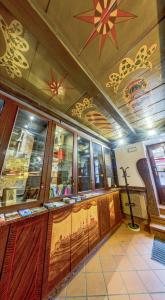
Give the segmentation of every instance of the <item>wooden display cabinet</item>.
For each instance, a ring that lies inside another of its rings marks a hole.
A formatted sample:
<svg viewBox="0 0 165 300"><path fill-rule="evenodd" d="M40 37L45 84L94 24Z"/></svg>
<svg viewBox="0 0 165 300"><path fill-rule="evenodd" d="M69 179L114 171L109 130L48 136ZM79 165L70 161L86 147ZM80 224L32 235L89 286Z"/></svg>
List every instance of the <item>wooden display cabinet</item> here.
<svg viewBox="0 0 165 300"><path fill-rule="evenodd" d="M15 191L17 186L9 184L3 185L4 181L0 182L1 193L0 196L0 213L16 211L25 208L29 208L42 206L45 202L58 201L66 194L56 197L49 198L51 180L53 157L59 158L62 165L64 159L71 161L71 155L73 158L72 169L73 171L68 181L68 173L66 165L64 169L57 170L61 177L57 179L57 184L62 184L63 179L73 185L72 194L83 193L84 191L78 191L78 163L77 159L78 147L78 136L82 137L88 141L88 149L84 148L83 161L83 176L88 176L90 182L88 185L89 190L84 193L96 190L96 184L103 194L92 198L79 203L33 215L25 219L21 218L13 221L4 221L4 225L0 224L0 234L1 238L0 249L0 300L14 300L33 299L38 300L49 294L52 289L56 287L83 258L110 232L110 230L120 223L121 218L119 193L110 194L104 193L108 187L106 183L106 175L111 176L110 170L105 170L105 162L107 159L100 158L104 151L109 146L88 135L66 125L57 125L51 116L46 116L36 109L30 108L19 101L12 100L8 97L1 95L0 123L0 180L6 176L10 177L15 176L18 180L19 190L21 190L21 180L31 177L28 181L29 189L25 197L18 201L7 203L9 194L20 196L21 192ZM73 137L73 146L72 151L66 151L66 141L60 137L56 144L59 145L63 142L64 146L54 150L54 138L57 127L71 133ZM44 137L40 143L39 137L34 140L32 137L26 139L30 125L32 135L41 123L46 124ZM37 187L39 191L38 197L31 197L31 193L34 183L33 179L35 176L38 181ZM93 144L99 144L99 152L96 158L93 154ZM31 156L35 149L36 155L31 162ZM96 172L97 166L101 163L101 171ZM11 164L10 158L6 163L5 159L11 156L13 160ZM40 170L33 170L37 163ZM9 188L14 189L13 194L8 192ZM25 125L26 115L30 121ZM56 172L56 165L54 165L53 176ZM25 116L19 117L20 110ZM12 134L16 135L18 132L18 136L14 139ZM35 117L38 121L33 125ZM2 197L2 189L6 189ZM95 175L94 172L94 159L95 161ZM6 199L2 204L3 196ZM15 165L12 170L12 163ZM8 148L10 152L8 156ZM21 161L21 165L17 166ZM26 162L23 166L23 161ZM100 179L101 184L98 184ZM44 149L42 146L44 142Z"/></svg>
<svg viewBox="0 0 165 300"><path fill-rule="evenodd" d="M4 105L0 113L0 190L0 211L3 212L10 211L17 209L37 206L44 202L44 197L45 179L47 174L48 156L48 151L50 142L51 134L52 121L35 112L24 105L11 100L4 96L0 98L4 101Z"/></svg>
<svg viewBox="0 0 165 300"><path fill-rule="evenodd" d="M71 242L71 269L73 269L82 259L82 258L86 256L88 252L88 206L86 202L84 203L78 204L72 207L72 223Z"/></svg>
<svg viewBox="0 0 165 300"><path fill-rule="evenodd" d="M119 224L117 223L121 222L122 218L122 211L121 206L120 193L118 192L114 192L113 195L114 204L115 216L115 224Z"/></svg>
<svg viewBox="0 0 165 300"><path fill-rule="evenodd" d="M108 194L110 195L107 195L109 210L110 225L110 229L111 229L115 226L116 222L115 207L114 199L113 194ZM117 199L116 199L117 201L119 200Z"/></svg>
<svg viewBox="0 0 165 300"><path fill-rule="evenodd" d="M7 243L9 231L9 225L5 225L0 227L0 274L2 275L3 264L5 256L6 249L7 247ZM3 285L2 284L2 276L0 276L0 300L1 298L1 293Z"/></svg>
<svg viewBox="0 0 165 300"><path fill-rule="evenodd" d="M49 214L46 251L45 262L45 268L43 286L43 295L47 295L71 270L71 208L67 207L68 208L63 208L56 210L51 211Z"/></svg>
<svg viewBox="0 0 165 300"><path fill-rule="evenodd" d="M100 235L102 239L109 231L110 229L110 223L109 206L109 201L107 197L107 195L102 195L104 196L100 196L98 200L98 207L99 219Z"/></svg>
<svg viewBox="0 0 165 300"><path fill-rule="evenodd" d="M89 238L88 236L89 243L89 247L88 245L89 251L97 245L97 244L100 240L99 220L98 211L97 198L95 198L93 199L88 201L88 232Z"/></svg>
<svg viewBox="0 0 165 300"><path fill-rule="evenodd" d="M114 192L108 195L107 196L108 203L109 207L109 215L110 225L110 229L111 229L116 226L116 224L120 223L122 219L121 207L120 196L119 192L117 191L118 192Z"/></svg>
<svg viewBox="0 0 165 300"><path fill-rule="evenodd" d="M42 281L44 261L45 248L47 229L47 220L48 214L46 213L39 216L37 216L16 222L10 225L10 230L7 226L3 226L1 229L3 233L2 236L3 238L1 246L2 247L1 252L3 261L3 265L1 269L2 274L0 284L0 300L36 299L37 300L41 299ZM4 251L4 246L5 248L5 254Z"/></svg>

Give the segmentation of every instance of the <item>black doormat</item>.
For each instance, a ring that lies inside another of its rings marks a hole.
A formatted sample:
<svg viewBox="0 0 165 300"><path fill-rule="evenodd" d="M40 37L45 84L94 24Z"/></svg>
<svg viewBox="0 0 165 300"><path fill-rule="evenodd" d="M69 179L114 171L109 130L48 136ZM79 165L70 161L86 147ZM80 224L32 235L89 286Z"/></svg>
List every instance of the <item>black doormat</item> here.
<svg viewBox="0 0 165 300"><path fill-rule="evenodd" d="M160 237L155 236L154 238L152 252L151 259L156 261L164 265L165 265L165 239L161 239Z"/></svg>

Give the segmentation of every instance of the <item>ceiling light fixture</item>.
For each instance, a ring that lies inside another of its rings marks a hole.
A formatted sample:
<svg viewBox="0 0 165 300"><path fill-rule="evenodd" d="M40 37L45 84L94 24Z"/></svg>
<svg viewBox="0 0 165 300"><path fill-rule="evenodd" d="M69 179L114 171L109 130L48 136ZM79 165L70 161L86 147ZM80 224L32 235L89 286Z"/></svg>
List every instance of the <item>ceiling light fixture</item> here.
<svg viewBox="0 0 165 300"><path fill-rule="evenodd" d="M146 124L147 128L150 128L148 129L153 128L154 123L153 122L151 119L152 118L147 118L146 120Z"/></svg>
<svg viewBox="0 0 165 300"><path fill-rule="evenodd" d="M118 133L118 138L122 138L123 134L124 133L120 130Z"/></svg>
<svg viewBox="0 0 165 300"><path fill-rule="evenodd" d="M126 143L127 142L123 139L119 139L121 140L118 140L118 145L122 145Z"/></svg>
<svg viewBox="0 0 165 300"><path fill-rule="evenodd" d="M150 136L153 136L158 132L154 129L150 130L146 133Z"/></svg>

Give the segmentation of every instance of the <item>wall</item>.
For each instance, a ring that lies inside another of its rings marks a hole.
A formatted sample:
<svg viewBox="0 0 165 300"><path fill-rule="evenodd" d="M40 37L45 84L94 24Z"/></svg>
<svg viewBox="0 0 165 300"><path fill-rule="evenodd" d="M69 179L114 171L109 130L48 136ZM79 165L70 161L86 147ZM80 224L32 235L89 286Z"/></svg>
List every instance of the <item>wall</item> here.
<svg viewBox="0 0 165 300"><path fill-rule="evenodd" d="M128 175L131 176L128 178L128 182L130 186L143 187L144 187L144 184L137 170L136 166L136 162L140 159L146 157L145 150L145 148L142 142L137 143L128 145L124 145L119 148L115 149L116 162L117 166L118 177L119 181L119 185L125 185L125 182L123 177L122 176L122 172L120 169L120 167L122 167L126 168L127 166L129 167L128 171Z"/></svg>

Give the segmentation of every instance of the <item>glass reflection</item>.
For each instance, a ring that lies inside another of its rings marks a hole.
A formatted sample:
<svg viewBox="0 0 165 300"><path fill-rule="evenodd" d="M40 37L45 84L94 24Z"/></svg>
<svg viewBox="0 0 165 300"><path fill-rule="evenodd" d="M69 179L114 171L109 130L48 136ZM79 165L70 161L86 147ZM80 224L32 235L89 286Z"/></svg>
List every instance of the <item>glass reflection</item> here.
<svg viewBox="0 0 165 300"><path fill-rule="evenodd" d="M83 191L87 191L91 189L91 170L90 151L90 142L84 138L80 137L78 137L78 190L79 192Z"/></svg>
<svg viewBox="0 0 165 300"><path fill-rule="evenodd" d="M103 160L102 149L101 145L94 143L93 144L93 152L94 168L95 185L96 190L97 189L104 188L104 175Z"/></svg>
<svg viewBox="0 0 165 300"><path fill-rule="evenodd" d="M50 194L49 198L53 198L58 196L69 195L73 193L73 134L67 130L58 126L56 126L55 137L54 142L53 155L52 168L51 175Z"/></svg>
<svg viewBox="0 0 165 300"><path fill-rule="evenodd" d="M19 110L16 117L15 124L13 128L8 148L6 154L0 178L0 205L10 205L24 201L29 201L38 199L40 188L44 155L45 146L47 130L47 121L42 119L36 115L29 112L23 110Z"/></svg>
<svg viewBox="0 0 165 300"><path fill-rule="evenodd" d="M111 156L111 152L110 149L104 147L104 155L105 167L106 175L107 185L109 188L114 185L114 182L112 170Z"/></svg>

